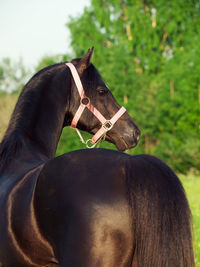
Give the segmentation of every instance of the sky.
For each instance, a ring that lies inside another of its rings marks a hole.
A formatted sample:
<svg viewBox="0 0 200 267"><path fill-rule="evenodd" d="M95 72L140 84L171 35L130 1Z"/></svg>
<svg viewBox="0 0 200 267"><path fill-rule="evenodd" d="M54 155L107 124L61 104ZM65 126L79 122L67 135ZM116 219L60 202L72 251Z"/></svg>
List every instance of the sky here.
<svg viewBox="0 0 200 267"><path fill-rule="evenodd" d="M90 0L0 0L0 60L5 57L8 57L15 61L19 60L21 58L25 66L31 67L37 64L40 58L45 55L52 55L70 52L70 36L69 31L66 26L66 22L70 21L70 16L75 17L79 15L84 11L84 7L89 6Z"/></svg>

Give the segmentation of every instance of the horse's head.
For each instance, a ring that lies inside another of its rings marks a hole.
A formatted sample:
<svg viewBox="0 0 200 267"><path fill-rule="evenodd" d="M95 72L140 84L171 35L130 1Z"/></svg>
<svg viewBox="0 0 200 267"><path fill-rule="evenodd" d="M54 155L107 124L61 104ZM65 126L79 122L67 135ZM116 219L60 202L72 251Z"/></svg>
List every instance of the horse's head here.
<svg viewBox="0 0 200 267"><path fill-rule="evenodd" d="M83 86L86 95L90 100L91 104L107 119L105 120L109 120L120 110L120 105L116 101L111 92L102 79L100 75L97 70L91 62L91 58L93 53L93 49L89 49L86 55L79 59L72 60L73 65L75 66L77 70ZM140 135L140 131L132 119L126 111L116 122L113 126L111 130L107 131L106 136L106 140L112 143L116 146L118 150L123 151L127 149L132 148L136 146ZM101 122L93 115L91 111L86 108L80 117L78 121L77 128L88 132L94 135L101 127ZM73 121L72 120L80 105L80 97L76 86L72 78L71 96L70 100L70 104L68 120Z"/></svg>

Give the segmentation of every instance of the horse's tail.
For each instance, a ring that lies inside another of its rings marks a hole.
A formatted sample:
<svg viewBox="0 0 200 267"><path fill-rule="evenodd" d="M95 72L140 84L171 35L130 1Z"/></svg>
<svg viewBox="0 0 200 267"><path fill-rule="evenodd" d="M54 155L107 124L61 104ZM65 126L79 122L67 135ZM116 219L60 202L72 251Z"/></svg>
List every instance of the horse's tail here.
<svg viewBox="0 0 200 267"><path fill-rule="evenodd" d="M185 194L184 190L178 178L172 170L164 163L155 157L146 155L141 155L132 157L127 163L127 172L126 177L127 189L133 220L134 242L134 251L133 262L137 262L137 267L194 267L194 260L192 243L191 222L191 215L189 206Z"/></svg>

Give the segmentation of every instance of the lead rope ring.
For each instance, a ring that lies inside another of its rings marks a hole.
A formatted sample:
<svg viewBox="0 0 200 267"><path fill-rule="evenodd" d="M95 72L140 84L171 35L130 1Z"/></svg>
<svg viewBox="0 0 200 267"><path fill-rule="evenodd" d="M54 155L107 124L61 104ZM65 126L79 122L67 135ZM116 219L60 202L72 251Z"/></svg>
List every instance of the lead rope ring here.
<svg viewBox="0 0 200 267"><path fill-rule="evenodd" d="M75 128L76 131L80 138L80 141L84 144L85 144L87 148L93 148L97 145L98 145L103 141L104 141L106 136L106 132L104 133L105 134L100 137L102 138L98 138L100 139L94 144L92 144L91 141L91 139L89 139L85 141L80 131L78 130L80 129ZM92 145L90 146L88 143L90 142Z"/></svg>

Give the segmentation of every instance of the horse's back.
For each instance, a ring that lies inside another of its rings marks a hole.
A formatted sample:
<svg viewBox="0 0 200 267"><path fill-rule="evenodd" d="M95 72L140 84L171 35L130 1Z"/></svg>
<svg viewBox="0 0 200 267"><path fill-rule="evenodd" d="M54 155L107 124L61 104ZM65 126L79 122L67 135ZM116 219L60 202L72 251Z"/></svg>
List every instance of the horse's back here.
<svg viewBox="0 0 200 267"><path fill-rule="evenodd" d="M38 219L46 237L47 235L50 243L54 244L55 252L61 266L126 266L130 266L133 247L133 242L132 225L127 196L125 177L125 162L128 156L119 152L97 149L99 150L85 150L68 153L57 158L46 164L38 179L35 201Z"/></svg>

